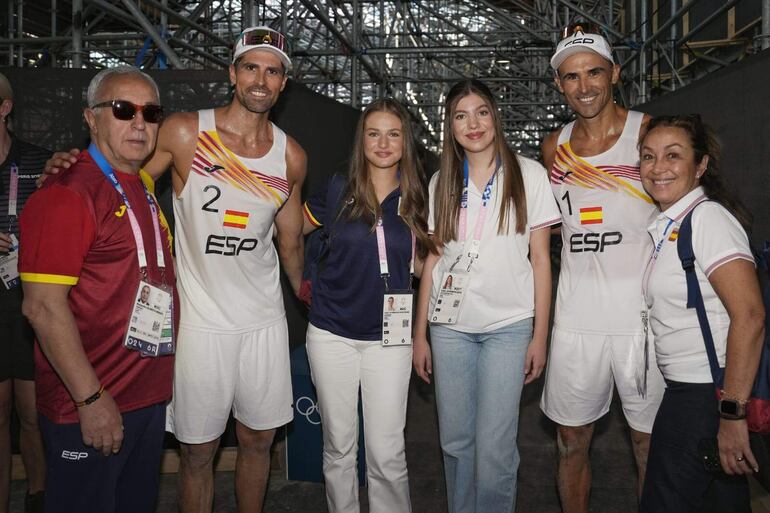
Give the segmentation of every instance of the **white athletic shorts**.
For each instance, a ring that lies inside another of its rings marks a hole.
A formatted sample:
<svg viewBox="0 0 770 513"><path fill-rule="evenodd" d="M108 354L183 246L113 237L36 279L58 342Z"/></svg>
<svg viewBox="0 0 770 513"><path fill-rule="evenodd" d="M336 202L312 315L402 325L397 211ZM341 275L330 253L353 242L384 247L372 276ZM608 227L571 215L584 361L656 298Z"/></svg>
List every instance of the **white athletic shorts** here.
<svg viewBox="0 0 770 513"><path fill-rule="evenodd" d="M234 334L199 331L183 327L179 329L174 375L173 397L167 409L166 430L174 434L180 442L191 444L205 443L217 439L224 432L230 413L242 424L254 430L272 429L290 422L293 417L292 396L287 323L283 318L274 324L257 330Z"/></svg>
<svg viewBox="0 0 770 513"><path fill-rule="evenodd" d="M630 427L639 432L650 433L665 387L663 378L656 364L653 339L650 334L648 351L649 363L646 398L642 398L637 390L635 375L637 366L643 354L644 336L607 335L566 331L553 327L549 358L547 363L544 389L541 401L541 408L545 415L558 424L565 426L583 426L591 423L608 413L613 394L613 382L617 387L625 416Z"/></svg>

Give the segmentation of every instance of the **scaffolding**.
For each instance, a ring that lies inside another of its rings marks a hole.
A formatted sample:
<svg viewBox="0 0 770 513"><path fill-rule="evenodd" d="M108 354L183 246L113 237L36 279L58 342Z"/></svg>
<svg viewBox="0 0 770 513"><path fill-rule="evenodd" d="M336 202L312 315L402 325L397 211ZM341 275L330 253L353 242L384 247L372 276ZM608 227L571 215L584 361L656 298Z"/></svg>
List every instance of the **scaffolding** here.
<svg viewBox="0 0 770 513"><path fill-rule="evenodd" d="M244 27L263 24L284 32L291 43L294 80L322 94L357 108L385 94L400 99L408 108L422 143L432 150L440 149L444 96L451 83L467 76L484 80L498 96L505 130L513 146L524 154L535 154L544 135L570 119L571 113L554 84L548 61L563 26L579 21L595 22L614 46L616 60L624 71L616 100L626 106L638 105L699 79L720 68L770 46L770 0L389 0L7 0L7 16L0 20L0 60L10 66L95 68L125 63L147 68L225 69L229 64L232 41Z"/></svg>

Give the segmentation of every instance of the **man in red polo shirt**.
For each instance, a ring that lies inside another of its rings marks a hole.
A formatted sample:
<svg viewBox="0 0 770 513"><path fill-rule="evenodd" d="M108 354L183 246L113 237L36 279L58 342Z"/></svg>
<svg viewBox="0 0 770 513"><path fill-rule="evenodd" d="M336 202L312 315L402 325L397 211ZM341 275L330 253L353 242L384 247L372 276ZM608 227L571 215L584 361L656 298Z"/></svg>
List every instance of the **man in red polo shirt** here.
<svg viewBox="0 0 770 513"><path fill-rule="evenodd" d="M36 369L37 402L48 462L45 512L141 513L154 511L164 430L165 404L171 398L176 304L175 279L167 229L161 221L159 208L139 176L140 165L153 152L162 115L157 87L152 79L135 68L125 66L101 71L90 83L85 118L90 128L92 144L69 170L47 180L43 188L31 196L21 217L21 248L19 268L24 290L23 310L37 334Z"/></svg>

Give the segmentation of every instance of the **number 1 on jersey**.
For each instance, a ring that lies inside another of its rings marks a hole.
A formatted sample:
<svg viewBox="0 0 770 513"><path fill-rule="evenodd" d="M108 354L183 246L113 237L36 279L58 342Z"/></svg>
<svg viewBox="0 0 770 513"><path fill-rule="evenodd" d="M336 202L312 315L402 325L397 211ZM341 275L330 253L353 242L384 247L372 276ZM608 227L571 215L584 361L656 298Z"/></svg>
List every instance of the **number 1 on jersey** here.
<svg viewBox="0 0 770 513"><path fill-rule="evenodd" d="M571 203L569 195L569 191L566 191L564 195L560 198L566 201L568 208L568 214L571 216L573 213L571 205Z"/></svg>

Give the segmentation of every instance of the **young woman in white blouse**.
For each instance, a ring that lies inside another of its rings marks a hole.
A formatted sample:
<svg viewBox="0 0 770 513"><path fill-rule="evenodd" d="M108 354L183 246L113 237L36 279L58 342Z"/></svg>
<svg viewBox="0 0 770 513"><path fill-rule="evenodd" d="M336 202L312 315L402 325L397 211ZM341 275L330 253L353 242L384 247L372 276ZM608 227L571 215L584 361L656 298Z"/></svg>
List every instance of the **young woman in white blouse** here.
<svg viewBox="0 0 770 513"><path fill-rule="evenodd" d="M550 257L549 253L550 227L561 220L544 168L535 161L515 155L506 142L494 95L481 81L468 80L453 85L446 98L443 150L440 171L432 178L429 189L430 201L429 227L441 255L427 255L419 293L413 359L417 374L427 382L434 367L436 371L436 397L450 513L506 513L514 510L519 457L516 445L519 403L523 385L539 377L545 364L551 289ZM426 326L430 320L431 346L427 343Z"/></svg>

